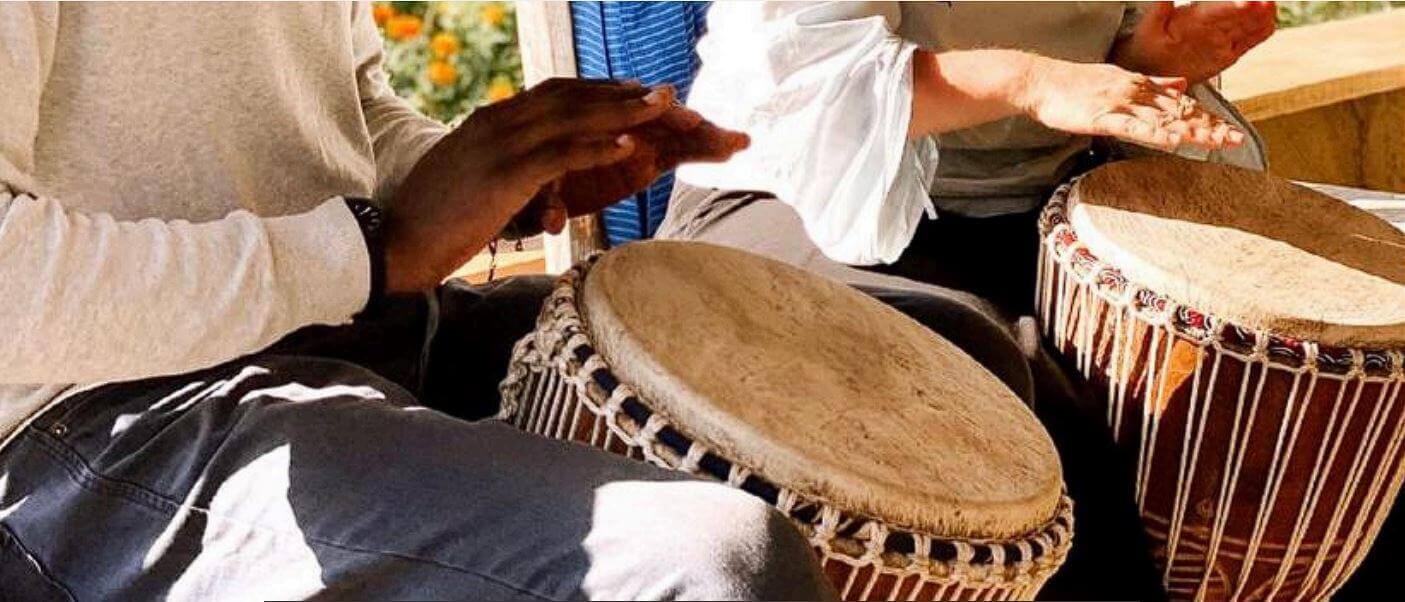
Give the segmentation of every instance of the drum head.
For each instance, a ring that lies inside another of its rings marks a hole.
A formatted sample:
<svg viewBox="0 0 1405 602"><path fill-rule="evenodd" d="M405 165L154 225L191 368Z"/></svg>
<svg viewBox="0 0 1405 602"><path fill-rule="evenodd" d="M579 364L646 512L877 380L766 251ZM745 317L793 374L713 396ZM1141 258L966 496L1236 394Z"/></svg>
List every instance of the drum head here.
<svg viewBox="0 0 1405 602"><path fill-rule="evenodd" d="M1340 347L1391 348L1405 347L1405 234L1378 218L1343 201L1260 172L1171 158L1149 158L1114 163L1096 169L1077 182L1069 196L1068 217L1073 229L1093 254L1121 270L1129 280L1158 292L1178 302L1244 327Z"/></svg>
<svg viewBox="0 0 1405 602"><path fill-rule="evenodd" d="M1061 470L1051 439L1025 405L994 376L953 345L906 316L855 290L786 264L741 251L699 243L656 241L630 244L607 254L588 272L579 300L591 338L616 375L682 432L777 485L898 526L941 535L976 538L1014 537L1039 529L1053 517L1061 495Z"/></svg>

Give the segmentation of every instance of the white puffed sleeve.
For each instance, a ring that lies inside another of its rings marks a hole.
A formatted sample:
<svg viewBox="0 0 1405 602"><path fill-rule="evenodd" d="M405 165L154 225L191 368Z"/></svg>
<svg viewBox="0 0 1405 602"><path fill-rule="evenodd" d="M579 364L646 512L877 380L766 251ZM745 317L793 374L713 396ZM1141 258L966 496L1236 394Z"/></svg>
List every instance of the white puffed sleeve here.
<svg viewBox="0 0 1405 602"><path fill-rule="evenodd" d="M895 261L912 238L924 211L933 214L929 193L936 170L937 148L930 136L909 142L907 134L913 99L913 53L919 46L896 35L902 13L898 2L742 3L715 3L709 15L708 32L698 47L703 66L689 98L689 105L722 126L747 132L753 145L724 164L692 164L680 170L679 179L697 186L770 191L796 208L812 241L831 259L855 265Z"/></svg>

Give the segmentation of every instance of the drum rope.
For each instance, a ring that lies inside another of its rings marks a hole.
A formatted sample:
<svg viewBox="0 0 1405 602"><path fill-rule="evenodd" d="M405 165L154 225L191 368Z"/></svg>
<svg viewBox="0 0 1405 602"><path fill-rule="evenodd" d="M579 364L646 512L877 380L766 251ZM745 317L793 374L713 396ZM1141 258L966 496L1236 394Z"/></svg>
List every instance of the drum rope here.
<svg viewBox="0 0 1405 602"><path fill-rule="evenodd" d="M1297 372L1294 377L1285 407L1286 414L1280 422L1268 475L1269 486L1263 492L1255 518L1254 527L1245 554L1245 560L1232 597L1237 599L1248 583L1252 566L1258 555L1263 536L1266 529L1274 507L1295 446L1296 441L1311 398L1311 385L1302 403L1302 408L1294 415L1293 409L1299 405L1294 402L1302 380L1302 374ZM1293 426L1286 447L1284 438L1290 422Z"/></svg>
<svg viewBox="0 0 1405 602"><path fill-rule="evenodd" d="M1385 519L1385 514L1390 508L1389 500L1395 499L1399 492L1401 480L1405 475L1405 462L1397 455L1405 438L1405 429L1398 429L1392 438L1383 457L1389 465L1391 458L1396 458L1394 473L1387 470L1378 471L1366 499L1374 501L1374 509L1370 508L1371 504L1363 504L1363 516L1370 514L1364 537L1359 537L1351 544L1353 560L1332 586L1333 591L1341 586L1347 577L1364 558L1367 547L1360 542L1374 540ZM1396 382L1390 395L1390 404L1392 408L1397 407L1401 390L1405 387L1405 383ZM1381 486L1388 486L1390 493L1383 496L1379 495Z"/></svg>
<svg viewBox="0 0 1405 602"><path fill-rule="evenodd" d="M1368 435L1369 444L1357 448L1357 452L1347 472L1347 485L1338 497L1337 503L1332 505L1333 513L1327 528L1325 539L1326 543L1314 558L1305 582L1310 587L1315 584L1322 566L1326 559L1326 552L1331 549L1331 544L1337 540L1341 522L1359 483L1361 464L1364 459L1363 453L1374 446L1374 436ZM1368 434L1378 429L1377 424L1383 404L1377 404L1366 426ZM1365 388L1365 383L1358 380L1351 403L1353 408L1357 406ZM1345 437L1346 423L1343 424L1343 437ZM1340 551L1345 552L1345 544Z"/></svg>
<svg viewBox="0 0 1405 602"><path fill-rule="evenodd" d="M1202 348L1197 350L1198 357L1203 361L1197 361L1192 380L1192 389L1188 403L1189 415L1182 441L1182 450L1179 469L1177 473L1177 491L1170 530L1171 534L1167 547L1167 558L1176 558L1176 550L1183 532L1184 521L1195 474L1195 467L1198 461L1203 435L1209 412L1208 397L1202 398L1202 393L1213 391L1218 377L1220 365L1220 356L1216 354L1212 363L1208 385L1201 387L1201 380L1204 352ZM1164 576L1169 581L1171 563L1169 563ZM1196 426L1195 435L1191 436L1191 428ZM1199 407L1199 419L1196 423L1196 412Z"/></svg>
<svg viewBox="0 0 1405 602"><path fill-rule="evenodd" d="M1280 341L1265 331L1238 331L1252 346L1246 354L1226 338L1232 326L1184 307L1125 280L1117 270L1097 259L1073 233L1065 214L1070 185L1058 190L1040 220L1041 243L1036 298L1044 334L1093 382L1106 382L1107 419L1115 442L1122 443L1123 419L1140 414L1141 424L1130 433L1137 438L1135 500L1146 521L1167 520L1167 533L1155 536L1166 549L1164 577L1167 587L1199 599L1208 596L1211 581L1222 581L1232 598L1271 596L1290 586L1297 599L1326 597L1336 590L1362 561L1405 481L1405 406L1397 402L1405 385L1405 357L1397 350L1329 355L1312 341ZM1228 537L1247 460L1265 402L1265 386L1271 372L1291 375L1279 425L1269 432L1272 450L1253 512L1247 540ZM1269 556L1267 534L1284 495L1286 477L1297 473L1293 459L1322 381L1337 388L1327 393L1327 425L1317 439L1304 492L1286 502L1297 505L1288 542ZM1149 506L1161 420L1186 375L1190 389L1188 397L1174 400L1186 414L1167 519L1158 518ZM1209 528L1195 527L1193 544L1182 554L1192 492L1199 473L1205 472L1216 492ZM1226 441L1206 442L1206 425L1213 405L1234 403ZM1184 342L1194 350L1194 369L1187 375L1173 374L1174 349ZM1232 360L1243 365L1236 391L1218 383L1221 363ZM1266 591L1251 588L1259 559L1277 564ZM1224 455L1217 474L1199 466L1199 452L1211 444ZM1230 542L1239 550L1231 558L1242 561L1233 576L1216 572L1219 559ZM1140 412L1130 412L1127 389L1142 400ZM1170 587L1185 579L1194 579L1193 590ZM1368 387L1378 387L1373 403L1362 400ZM1389 369L1367 371L1368 364Z"/></svg>
<svg viewBox="0 0 1405 602"><path fill-rule="evenodd" d="M1246 364L1245 372L1240 384L1228 449L1235 450L1233 454L1227 456L1222 474L1220 492L1213 515L1215 519L1210 539L1209 548L1205 565L1214 567L1231 509L1230 504L1237 486L1244 459L1249 443L1249 433L1241 433L1241 423L1246 431L1252 429L1261 400L1268 373L1266 351L1267 339L1261 338L1256 340L1253 362ZM1251 374L1255 365L1259 366L1259 378L1250 404L1247 419L1240 423ZM1201 592L1206 588L1202 583Z"/></svg>
<svg viewBox="0 0 1405 602"><path fill-rule="evenodd" d="M1290 559L1295 558L1306 534L1305 523L1315 513L1320 496L1327 480L1324 465L1330 464L1339 446L1341 433L1337 433L1336 428L1346 387L1339 387L1328 423L1325 431L1329 436L1323 439L1318 449L1309 481L1307 498L1301 502L1285 558ZM1274 597L1281 588L1293 563L1282 562L1267 596ZM1349 423L1350 413L1355 410L1354 405L1348 409L1348 420L1342 420L1343 424ZM1323 546L1331 546L1329 540Z"/></svg>
<svg viewBox="0 0 1405 602"><path fill-rule="evenodd" d="M1348 491L1341 496L1341 500L1337 507L1336 525L1331 528L1334 538L1341 521L1346 518L1346 512L1355 496L1367 466L1367 461L1378 442L1386 424L1385 417L1389 415L1394 405L1394 400L1387 401L1387 393L1392 389L1381 386L1380 394L1376 400L1369 424L1367 441L1365 445L1358 448L1349 476L1351 484ZM1354 554L1356 541L1363 527L1362 521L1369 512L1370 508L1369 500L1371 493L1379 490L1379 482L1386 471L1380 469L1367 487L1367 498L1363 500L1351 525L1347 530L1341 552L1333 562L1331 568L1323 580L1324 585L1335 582L1342 568ZM1364 384L1358 386L1357 396L1361 395L1364 388Z"/></svg>
<svg viewBox="0 0 1405 602"><path fill-rule="evenodd" d="M901 595L905 582L912 581L906 597L917 600L935 589L940 599L950 595L975 599L1031 599L1066 556L1071 541L1072 525L1071 500L1062 495L1057 512L1044 527L1022 539L986 540L939 539L917 531L894 527L872 518L849 514L832 503L767 483L747 468L729 460L724 475L702 468L711 453L705 445L678 431L661 413L651 412L641 426L623 407L638 400L633 388L614 379L605 360L591 347L574 304L574 290L589 262L564 275L543 311L538 333L526 337L515 346L509 373L501 386L504 406L498 417L535 433L567 439L583 438L579 415L594 416L589 443L667 468L720 479L736 488L747 489L754 481L776 489L773 504L805 530L824 564L839 563L850 568L841 590L846 598L869 597L882 581L890 583L889 599ZM911 552L894 552L885 548L892 535L904 535L914 543ZM686 446L678 451L660 438L665 430L685 439ZM934 555L939 543L954 550L954 557L945 560ZM616 384L608 391L596 383L603 374ZM1006 545L1020 551L1018 561L1006 556ZM572 414L570 431L562 429L567 414ZM805 520L806 510L818 508L812 520Z"/></svg>

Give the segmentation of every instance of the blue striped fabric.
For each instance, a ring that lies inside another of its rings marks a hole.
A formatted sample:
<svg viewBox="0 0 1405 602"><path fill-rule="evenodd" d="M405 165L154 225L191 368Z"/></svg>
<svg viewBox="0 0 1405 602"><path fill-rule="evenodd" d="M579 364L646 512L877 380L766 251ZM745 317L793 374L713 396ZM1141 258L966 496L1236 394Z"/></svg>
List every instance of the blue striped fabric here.
<svg viewBox="0 0 1405 602"><path fill-rule="evenodd" d="M582 78L636 79L647 85L671 83L677 87L681 98L685 98L698 68L698 60L694 47L704 30L708 2L617 2L573 1L571 6L578 72ZM673 174L664 175L646 190L605 209L602 218L610 246L651 237L662 222L673 183Z"/></svg>

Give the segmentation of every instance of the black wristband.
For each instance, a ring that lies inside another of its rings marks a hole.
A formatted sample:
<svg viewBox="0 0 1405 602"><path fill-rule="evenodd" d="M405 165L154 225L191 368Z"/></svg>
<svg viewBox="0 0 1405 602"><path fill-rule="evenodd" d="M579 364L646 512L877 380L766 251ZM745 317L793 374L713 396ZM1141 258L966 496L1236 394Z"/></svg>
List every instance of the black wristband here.
<svg viewBox="0 0 1405 602"><path fill-rule="evenodd" d="M358 223L368 252L370 267L370 290L366 306L361 313L370 313L374 308L379 306L381 301L385 297L386 277L384 238L384 212L369 200L362 198L344 197L346 205Z"/></svg>

